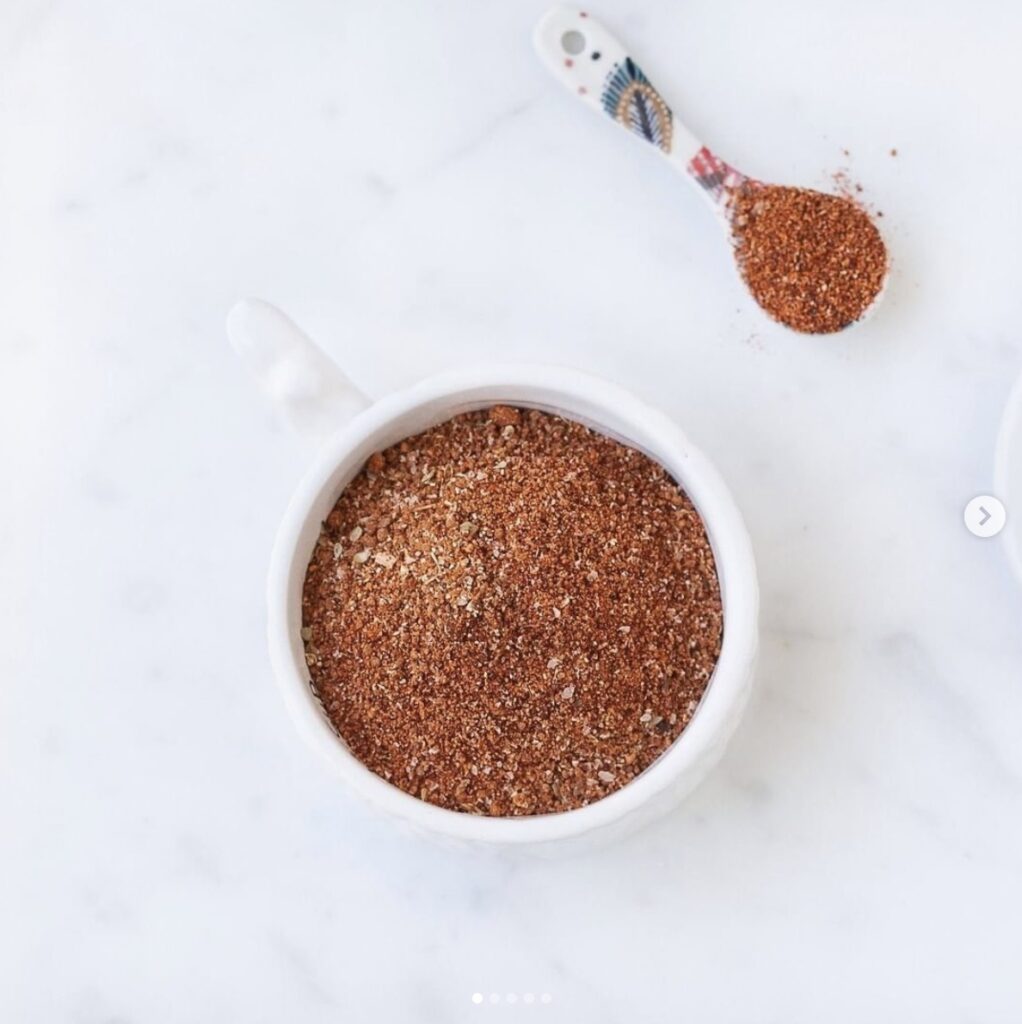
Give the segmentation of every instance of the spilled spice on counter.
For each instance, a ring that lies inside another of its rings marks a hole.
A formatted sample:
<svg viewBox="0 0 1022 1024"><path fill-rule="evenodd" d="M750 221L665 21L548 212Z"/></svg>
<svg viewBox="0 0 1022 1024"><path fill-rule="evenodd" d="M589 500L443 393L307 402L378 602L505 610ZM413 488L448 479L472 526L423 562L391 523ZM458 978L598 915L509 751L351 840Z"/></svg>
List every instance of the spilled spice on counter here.
<svg viewBox="0 0 1022 1024"><path fill-rule="evenodd" d="M732 227L739 269L754 298L769 315L797 331L808 333L831 333L853 324L866 312L883 287L888 265L887 248L868 214L851 199L805 189L749 183L737 190L732 199Z"/></svg>
<svg viewBox="0 0 1022 1024"><path fill-rule="evenodd" d="M303 585L303 635L312 686L338 733L365 766L406 792L442 807L483 815L528 815L576 809L616 791L651 764L681 733L693 716L719 656L723 630L721 597L712 551L699 513L663 468L641 453L568 420L540 411L498 407L463 414L374 455L341 496L322 527Z"/></svg>

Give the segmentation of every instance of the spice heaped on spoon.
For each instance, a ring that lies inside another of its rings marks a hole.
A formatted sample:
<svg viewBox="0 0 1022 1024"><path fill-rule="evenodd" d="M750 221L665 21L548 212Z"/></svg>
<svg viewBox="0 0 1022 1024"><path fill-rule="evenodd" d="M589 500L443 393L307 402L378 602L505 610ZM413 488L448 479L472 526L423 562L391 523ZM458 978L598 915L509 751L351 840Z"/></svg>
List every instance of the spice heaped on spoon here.
<svg viewBox="0 0 1022 1024"><path fill-rule="evenodd" d="M732 242L738 270L754 299L769 316L799 333L829 334L858 322L876 306L886 283L889 257L881 235L867 213L850 199L802 188L766 184L743 174L714 154L675 118L670 108L637 65L603 25L581 10L560 6L545 14L533 35L537 51L552 73L593 109L608 115L630 132L649 142L701 192L719 215Z"/></svg>

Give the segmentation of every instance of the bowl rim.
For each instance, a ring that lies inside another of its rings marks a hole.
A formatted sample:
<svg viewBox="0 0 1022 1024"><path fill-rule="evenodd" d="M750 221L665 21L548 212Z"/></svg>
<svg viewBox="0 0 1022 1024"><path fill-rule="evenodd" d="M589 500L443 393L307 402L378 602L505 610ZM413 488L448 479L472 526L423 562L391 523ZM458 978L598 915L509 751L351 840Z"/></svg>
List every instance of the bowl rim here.
<svg viewBox="0 0 1022 1024"><path fill-rule="evenodd" d="M556 841L610 826L686 778L691 789L709 769L732 730L748 695L758 642L758 584L751 542L740 512L716 468L689 441L674 421L620 386L592 374L560 366L517 362L479 364L438 373L374 402L329 437L298 484L280 524L271 557L267 583L267 635L274 674L291 717L303 738L325 757L358 794L382 810L420 828L452 838L505 845ZM703 518L714 553L724 606L724 634L720 658L693 719L671 746L645 770L614 793L578 809L533 816L491 817L444 809L402 791L367 768L349 750L330 725L309 683L306 665L298 660L292 590L296 570L304 577L307 559L298 567L299 551L312 511L346 457L397 418L427 404L479 389L507 390L507 397L487 399L475 406L500 402L531 404L513 392L543 391L561 394L568 401L606 411L609 417L634 425L638 434L652 437L672 458L654 455L679 481Z"/></svg>

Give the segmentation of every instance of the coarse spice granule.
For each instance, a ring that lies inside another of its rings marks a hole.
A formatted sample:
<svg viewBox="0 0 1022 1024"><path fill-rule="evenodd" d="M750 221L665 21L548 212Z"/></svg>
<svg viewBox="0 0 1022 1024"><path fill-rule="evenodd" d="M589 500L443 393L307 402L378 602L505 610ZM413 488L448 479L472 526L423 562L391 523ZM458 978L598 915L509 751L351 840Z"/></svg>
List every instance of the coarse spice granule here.
<svg viewBox="0 0 1022 1024"><path fill-rule="evenodd" d="M326 520L304 579L302 635L313 688L338 733L367 767L402 790L439 806L488 816L530 815L578 808L608 795L648 767L681 733L693 716L719 656L723 627L721 597L712 551L700 516L669 474L646 456L577 423L547 413L498 406L458 416L374 455L342 494Z"/></svg>
<svg viewBox="0 0 1022 1024"><path fill-rule="evenodd" d="M803 333L831 333L848 326L862 317L881 291L888 268L888 254L883 240L868 214L851 199L805 189L749 183L737 190L731 200L732 226L739 269L754 298L771 317Z"/></svg>

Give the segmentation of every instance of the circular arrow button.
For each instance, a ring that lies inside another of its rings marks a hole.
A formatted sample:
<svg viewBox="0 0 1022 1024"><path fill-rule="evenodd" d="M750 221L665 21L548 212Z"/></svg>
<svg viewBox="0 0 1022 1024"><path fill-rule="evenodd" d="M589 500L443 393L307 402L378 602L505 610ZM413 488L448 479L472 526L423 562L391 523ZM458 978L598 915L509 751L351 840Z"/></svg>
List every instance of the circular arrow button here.
<svg viewBox="0 0 1022 1024"><path fill-rule="evenodd" d="M993 537L1000 533L1005 525L1007 517L1005 507L999 499L990 495L979 495L971 500L965 507L963 516L966 527L974 536L985 539Z"/></svg>

